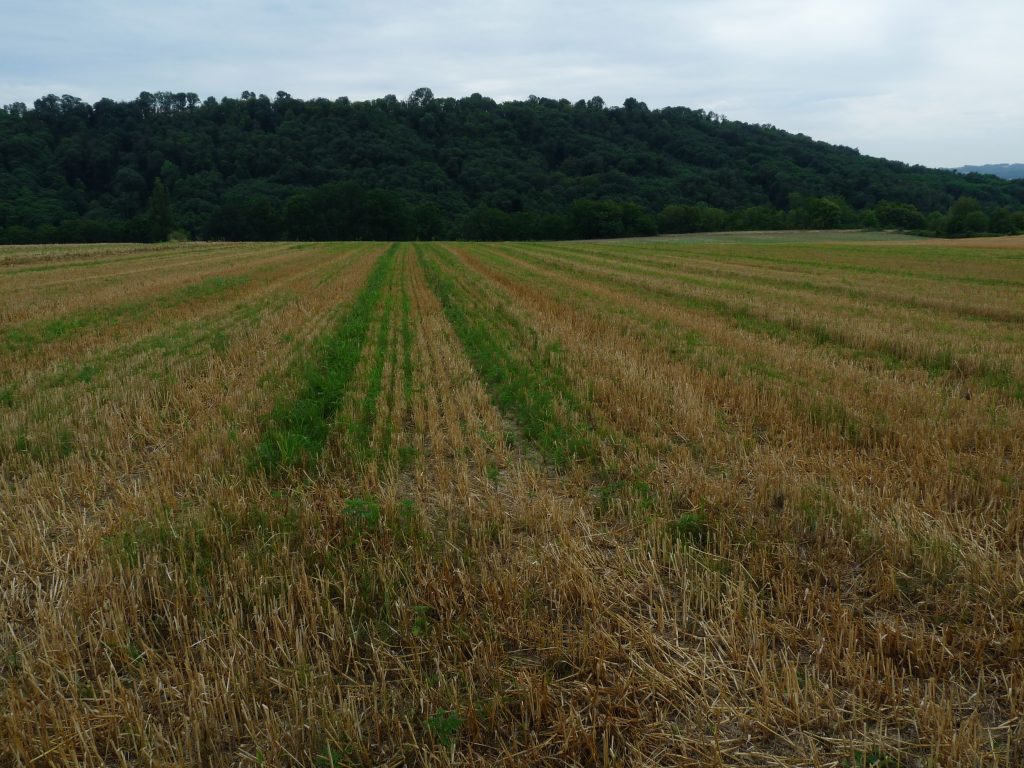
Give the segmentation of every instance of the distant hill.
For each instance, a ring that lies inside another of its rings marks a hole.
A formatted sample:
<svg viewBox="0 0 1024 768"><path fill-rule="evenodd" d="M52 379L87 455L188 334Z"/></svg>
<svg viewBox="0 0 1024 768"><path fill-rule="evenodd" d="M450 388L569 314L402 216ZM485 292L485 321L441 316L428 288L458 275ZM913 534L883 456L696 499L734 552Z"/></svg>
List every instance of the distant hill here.
<svg viewBox="0 0 1024 768"><path fill-rule="evenodd" d="M1024 179L1024 163L1014 163L1012 164L968 165L955 169L961 173L973 173L988 174L996 176L1000 178L1011 180Z"/></svg>
<svg viewBox="0 0 1024 768"><path fill-rule="evenodd" d="M144 92L135 100L86 103L72 96L45 96L30 108L17 102L0 110L0 242L154 240L175 236L234 239L528 239L613 236L737 229L826 228L876 226L957 234L1024 229L1024 183L921 167L871 157L770 126L731 121L714 113L680 107L652 109L634 99L609 107L599 98L575 102L538 97L501 103L477 94L463 98L437 98L426 87L401 100L392 95L369 101L297 99L281 91L273 98L245 91L240 98L202 99L194 93Z"/></svg>

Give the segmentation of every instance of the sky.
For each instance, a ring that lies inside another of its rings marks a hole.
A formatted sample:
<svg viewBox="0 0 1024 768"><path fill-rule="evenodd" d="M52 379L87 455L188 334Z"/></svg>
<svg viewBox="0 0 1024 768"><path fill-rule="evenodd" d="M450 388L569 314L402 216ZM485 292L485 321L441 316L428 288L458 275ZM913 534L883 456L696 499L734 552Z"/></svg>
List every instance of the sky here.
<svg viewBox="0 0 1024 768"><path fill-rule="evenodd" d="M477 92L500 101L537 96L575 100L599 95L611 106L633 97L652 107L683 106L713 111L735 120L766 124L859 149L861 153L937 167L1024 161L1024 44L1024 2L1017 0L665 0L598 1L460 0L351 2L347 0L119 0L0 0L0 103L31 102L48 93L73 95L94 103L101 98L132 99L144 90L192 91L203 97L239 96L244 89L273 96L280 89L300 98L347 96L358 101L393 94L402 99L418 87L430 87L436 96L458 97Z"/></svg>

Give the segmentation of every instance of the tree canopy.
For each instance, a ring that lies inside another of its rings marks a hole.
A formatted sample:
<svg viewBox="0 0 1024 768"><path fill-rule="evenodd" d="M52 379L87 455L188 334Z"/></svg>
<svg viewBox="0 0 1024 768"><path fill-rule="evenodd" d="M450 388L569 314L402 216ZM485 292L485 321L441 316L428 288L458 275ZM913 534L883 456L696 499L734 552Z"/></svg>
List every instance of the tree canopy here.
<svg viewBox="0 0 1024 768"><path fill-rule="evenodd" d="M459 99L436 97L429 88L419 88L403 101L392 95L369 101L298 99L281 90L272 98L245 90L240 98L202 99L195 93L143 92L135 100L87 103L73 96L47 95L29 107L17 102L0 110L0 242L159 240L169 236L234 239L396 239L419 238L529 239L614 236L721 229L870 226L933 230L948 235L1024 231L1024 182L926 168L870 157L769 126L734 122L714 113L679 107L652 110L634 98L615 108L598 97L576 103L539 97L501 103L477 94Z"/></svg>

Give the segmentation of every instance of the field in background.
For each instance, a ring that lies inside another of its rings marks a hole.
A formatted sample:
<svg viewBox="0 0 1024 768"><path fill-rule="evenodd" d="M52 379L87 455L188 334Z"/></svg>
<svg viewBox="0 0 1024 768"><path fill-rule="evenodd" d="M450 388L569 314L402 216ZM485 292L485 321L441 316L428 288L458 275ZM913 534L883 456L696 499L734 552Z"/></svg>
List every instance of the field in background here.
<svg viewBox="0 0 1024 768"><path fill-rule="evenodd" d="M533 244L202 244L0 248L0 765L630 765L1013 766L1024 760L1024 238L950 241L767 236Z"/></svg>
<svg viewBox="0 0 1024 768"><path fill-rule="evenodd" d="M838 243L865 243L898 242L906 244L923 242L920 237L896 232L860 230L789 230L783 231L771 230L752 231L703 232L684 234L665 234L647 238L623 238L613 242L649 243L665 241L695 243L699 242L724 244L729 243L815 244L820 246ZM999 241L1014 241L1020 242L1021 238L999 238ZM991 245L997 240L990 238L981 242ZM930 241L948 244L958 241L947 240L943 241Z"/></svg>

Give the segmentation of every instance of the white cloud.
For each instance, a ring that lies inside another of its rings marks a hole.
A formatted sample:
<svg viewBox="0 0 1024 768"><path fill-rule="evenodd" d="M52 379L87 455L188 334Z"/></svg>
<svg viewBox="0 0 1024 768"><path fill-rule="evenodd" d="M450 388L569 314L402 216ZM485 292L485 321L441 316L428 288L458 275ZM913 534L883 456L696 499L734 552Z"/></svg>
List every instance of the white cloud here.
<svg viewBox="0 0 1024 768"><path fill-rule="evenodd" d="M1017 0L986 0L970 5L950 0L682 0L568 2L443 0L430 4L406 0L370 4L339 0L271 1L182 0L171 5L153 0L52 0L4 9L5 43L0 53L0 102L30 101L49 92L75 94L85 99L130 98L142 90L187 90L214 96L286 90L297 96L369 98L429 85L437 94L458 96L477 91L500 100L536 94L573 100L599 95L614 105L630 95L655 106L676 105L710 108L736 119L769 123L821 139L859 147L862 152L933 165L1024 160L1019 126L1024 125L1024 105L1016 95L1024 75L1024 58L1014 38L1024 26L1024 5Z"/></svg>

